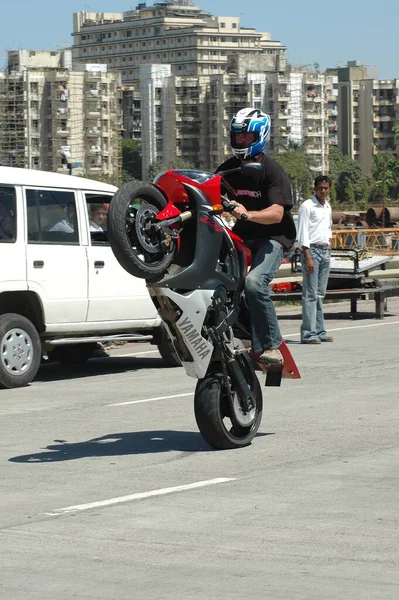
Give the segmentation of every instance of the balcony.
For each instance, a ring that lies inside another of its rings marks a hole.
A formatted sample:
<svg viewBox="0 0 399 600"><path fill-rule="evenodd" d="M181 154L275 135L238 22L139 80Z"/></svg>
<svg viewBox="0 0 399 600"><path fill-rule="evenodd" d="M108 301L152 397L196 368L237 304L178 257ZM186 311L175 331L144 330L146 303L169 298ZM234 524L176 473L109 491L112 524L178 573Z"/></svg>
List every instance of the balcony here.
<svg viewBox="0 0 399 600"><path fill-rule="evenodd" d="M305 118L309 120L317 119L321 119L322 118L322 114L321 112L311 111L306 111L305 114Z"/></svg>
<svg viewBox="0 0 399 600"><path fill-rule="evenodd" d="M323 132L321 131L323 130L319 129L307 128L307 130L305 130L305 136L308 137L321 137Z"/></svg>
<svg viewBox="0 0 399 600"><path fill-rule="evenodd" d="M86 119L92 120L92 119L97 121L100 117L101 115L101 111L99 110L89 110L86 114Z"/></svg>
<svg viewBox="0 0 399 600"><path fill-rule="evenodd" d="M86 135L87 137L96 138L100 137L101 133L101 132L100 128L96 127L94 127L87 130Z"/></svg>
<svg viewBox="0 0 399 600"><path fill-rule="evenodd" d="M64 129L57 129L56 132L55 131L57 137L68 137L70 134L70 129L68 128Z"/></svg>

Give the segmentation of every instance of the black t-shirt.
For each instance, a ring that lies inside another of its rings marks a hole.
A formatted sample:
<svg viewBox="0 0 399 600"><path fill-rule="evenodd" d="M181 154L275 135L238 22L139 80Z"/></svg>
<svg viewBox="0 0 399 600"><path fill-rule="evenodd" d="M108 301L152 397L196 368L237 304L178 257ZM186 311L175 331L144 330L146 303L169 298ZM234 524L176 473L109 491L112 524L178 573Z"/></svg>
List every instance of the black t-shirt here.
<svg viewBox="0 0 399 600"><path fill-rule="evenodd" d="M255 223L248 221L237 220L233 230L245 241L260 242L267 239L273 239L282 244L287 251L291 248L296 238L296 228L291 214L292 202L292 195L290 181L283 168L268 156L264 155L261 162L264 167L263 174L258 182L250 177L245 177L239 173L227 174L224 178L236 192L237 196L231 199L240 203L249 211L257 211L267 208L274 204L278 204L284 206L284 214L281 223L267 225ZM239 167L241 163L238 158L232 157L219 166L215 172Z"/></svg>

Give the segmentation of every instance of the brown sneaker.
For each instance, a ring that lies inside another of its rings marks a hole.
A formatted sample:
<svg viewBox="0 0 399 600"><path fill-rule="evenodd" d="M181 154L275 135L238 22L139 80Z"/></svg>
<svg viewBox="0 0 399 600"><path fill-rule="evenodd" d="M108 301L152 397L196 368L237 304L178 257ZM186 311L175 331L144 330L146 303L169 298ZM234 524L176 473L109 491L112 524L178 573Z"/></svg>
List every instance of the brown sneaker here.
<svg viewBox="0 0 399 600"><path fill-rule="evenodd" d="M320 341L323 342L332 342L334 341L333 337L329 336L327 336L323 338L320 338Z"/></svg>
<svg viewBox="0 0 399 600"><path fill-rule="evenodd" d="M318 338L312 338L308 340L302 340L301 343L304 344L320 344L321 342L322 341Z"/></svg>
<svg viewBox="0 0 399 600"><path fill-rule="evenodd" d="M283 366L283 357L278 349L272 349L270 350L264 350L261 354L258 359L262 364L270 366Z"/></svg>

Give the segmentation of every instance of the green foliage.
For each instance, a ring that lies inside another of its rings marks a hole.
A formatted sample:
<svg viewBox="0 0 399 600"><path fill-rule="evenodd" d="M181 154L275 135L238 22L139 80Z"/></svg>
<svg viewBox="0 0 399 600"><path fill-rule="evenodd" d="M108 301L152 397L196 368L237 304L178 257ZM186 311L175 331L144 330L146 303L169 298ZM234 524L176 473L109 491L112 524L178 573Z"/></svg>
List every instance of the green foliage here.
<svg viewBox="0 0 399 600"><path fill-rule="evenodd" d="M298 203L304 199L310 196L313 182L313 178L310 167L309 161L304 152L305 146L302 144L296 144L291 142L284 148L284 152L280 154L276 154L273 158L284 168L290 179L293 192L294 203Z"/></svg>
<svg viewBox="0 0 399 600"><path fill-rule="evenodd" d="M352 205L365 204L367 205L369 196L369 185L367 177L362 170L358 162L344 155L336 147L330 147L329 152L330 175L334 183L336 201L338 205L343 203Z"/></svg>
<svg viewBox="0 0 399 600"><path fill-rule="evenodd" d="M387 199L388 197L393 199L398 197L399 193L399 158L390 151L381 152L375 155L373 161L373 199L379 201Z"/></svg>
<svg viewBox="0 0 399 600"><path fill-rule="evenodd" d="M128 181L132 179L141 179L142 163L141 144L141 140L133 139L122 139L122 181Z"/></svg>
<svg viewBox="0 0 399 600"><path fill-rule="evenodd" d="M148 170L148 181L152 181L158 173L165 171L172 168L177 169L193 169L195 168L193 164L180 157L174 157L168 164L164 164L163 162L158 160L151 164Z"/></svg>

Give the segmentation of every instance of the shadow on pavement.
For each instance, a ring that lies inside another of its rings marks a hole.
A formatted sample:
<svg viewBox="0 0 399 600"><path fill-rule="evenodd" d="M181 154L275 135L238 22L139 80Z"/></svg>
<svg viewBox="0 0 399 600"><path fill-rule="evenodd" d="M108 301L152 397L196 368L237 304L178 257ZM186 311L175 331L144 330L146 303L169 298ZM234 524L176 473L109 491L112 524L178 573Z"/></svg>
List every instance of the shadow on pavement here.
<svg viewBox="0 0 399 600"><path fill-rule="evenodd" d="M167 369L162 358L140 358L117 356L108 356L110 357L93 358L81 365L64 365L55 362L47 363L43 362L34 380L44 382L89 377L107 374L116 374L144 369Z"/></svg>
<svg viewBox="0 0 399 600"><path fill-rule="evenodd" d="M131 432L110 434L77 443L68 443L64 440L54 440L55 444L50 445L42 452L12 457L8 461L18 463L46 463L80 459L90 457L99 457L157 453L173 451L186 452L199 452L212 450L207 444L199 432L163 431L155 431ZM270 433L258 433L256 437L261 437L274 434Z"/></svg>
<svg viewBox="0 0 399 600"><path fill-rule="evenodd" d="M343 312L329 312L324 309L324 320L341 320L346 321L375 320L376 318L375 311L371 312L367 311L354 313L350 313L349 311ZM301 321L302 317L301 313L278 313L277 311L278 320L281 321L287 320L291 321L296 320ZM386 312L383 317L389 317L396 316L394 313Z"/></svg>

